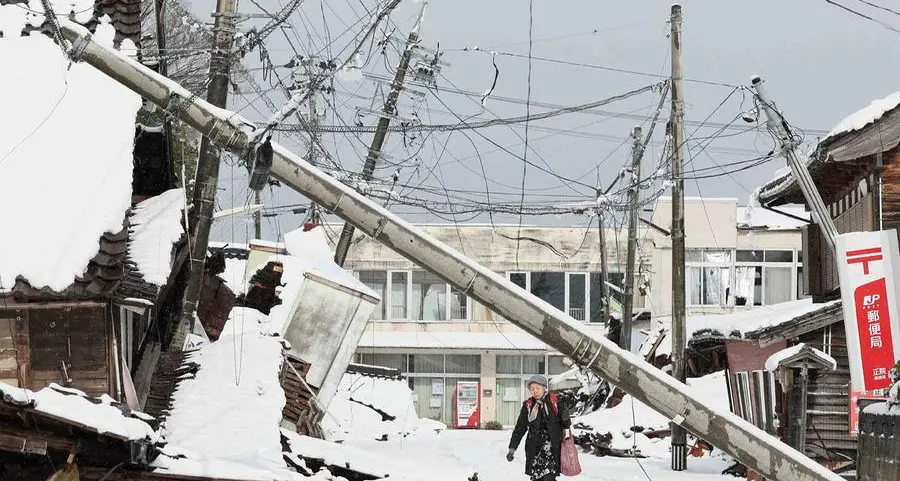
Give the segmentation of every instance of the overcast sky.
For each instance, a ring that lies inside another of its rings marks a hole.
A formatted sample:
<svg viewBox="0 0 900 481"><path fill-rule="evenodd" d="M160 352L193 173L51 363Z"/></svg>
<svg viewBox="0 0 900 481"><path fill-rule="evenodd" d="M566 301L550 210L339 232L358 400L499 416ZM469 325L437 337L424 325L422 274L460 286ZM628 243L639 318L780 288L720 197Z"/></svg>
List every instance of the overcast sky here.
<svg viewBox="0 0 900 481"><path fill-rule="evenodd" d="M773 149L773 142L764 130L742 121L739 114L752 108L752 96L732 86L747 85L754 73L765 77L770 95L792 124L806 131L807 144L854 111L897 90L899 64L891 60L900 42L898 33L821 0L735 2L702 0L684 2L683 55L687 132L694 135L685 171L703 179L685 181L688 195L734 197L745 203L750 193L786 164L779 158L727 176L716 164L731 172ZM645 135L660 94L646 93L599 108L605 113L573 113L529 124L529 150L524 149L525 124L403 138L402 133L391 134L385 148L388 165L382 164L375 173L387 190L398 165L401 177L394 191L405 195L463 202L468 199L519 203L525 156L525 202L558 203L593 200L594 188L607 186L630 158L629 130L642 122ZM659 1L619 2L534 0L531 82L532 115L549 109L534 104L576 105L605 99L658 82L670 69L668 22L671 3ZM528 84L529 2L522 0L433 0L427 5L420 46L441 51L445 65L433 89L410 82L409 88L425 96L402 95L399 117L441 124L525 115ZM341 64L365 27L356 21L377 7L371 0L306 0L289 21L295 28L273 33L266 42L273 64L284 65L297 51L304 55L314 51ZM357 109L381 109L377 83L368 78L354 82L343 77L334 84L336 92L318 103L328 105L322 124L376 124L374 114L356 118ZM384 26L394 34L384 56L377 47L364 49L365 72L377 76L392 76L400 48L416 18L421 3L405 0ZM326 134L321 139L344 170L360 171L371 134ZM246 172L225 166L222 171L220 206L242 205L247 197ZM256 94L233 95L229 106L258 121L270 114ZM244 241L250 228L246 218L218 222L212 234L220 240ZM265 237L272 239L298 226L304 215L284 213L265 219ZM663 124L670 108L667 102L643 163L644 178L660 161ZM900 28L900 17L854 0L838 0L848 7ZM305 204L305 199L284 186L265 193L266 206ZM471 51L474 46L499 53L494 58L500 71L496 87L482 109L479 96L461 95L455 91L488 91L495 77L491 54ZM446 222L450 220L411 206L390 206L413 222ZM584 225L588 219L581 215L524 218L530 224ZM192 3L196 15L206 21L214 2ZM283 0L260 0L267 11L278 11ZM253 3L242 1L239 7L243 13L262 13ZM248 68L260 67L256 51L243 61ZM278 105L285 99L276 87L269 97ZM280 140L302 151L305 147L288 137ZM494 222L516 222L516 217L496 216ZM242 28L265 23L264 18L242 23ZM615 117L608 113L628 113L645 119ZM288 79L291 69L279 68L275 72ZM645 195L659 191L662 182L657 182ZM709 117L707 126L697 131L697 125ZM382 27L375 36L379 41L386 30ZM259 78L267 90L272 83ZM738 119L729 129L718 129Z"/></svg>

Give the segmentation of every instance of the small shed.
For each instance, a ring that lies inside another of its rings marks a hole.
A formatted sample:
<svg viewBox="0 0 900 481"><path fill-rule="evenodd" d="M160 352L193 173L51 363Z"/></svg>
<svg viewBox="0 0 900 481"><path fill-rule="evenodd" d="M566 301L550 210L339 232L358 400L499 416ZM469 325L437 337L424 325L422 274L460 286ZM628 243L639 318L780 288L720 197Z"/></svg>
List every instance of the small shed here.
<svg viewBox="0 0 900 481"><path fill-rule="evenodd" d="M283 287L280 293L282 304L274 307L270 315L274 323L281 323L281 336L291 344L291 352L310 365L304 379L317 391L318 401L322 408L326 408L337 389L341 378L349 365L366 326L380 300L377 294L332 261L333 256L322 227L307 231L298 230L285 234L285 248L289 255L274 254L271 259L281 262L284 268ZM255 258L251 245L250 261Z"/></svg>

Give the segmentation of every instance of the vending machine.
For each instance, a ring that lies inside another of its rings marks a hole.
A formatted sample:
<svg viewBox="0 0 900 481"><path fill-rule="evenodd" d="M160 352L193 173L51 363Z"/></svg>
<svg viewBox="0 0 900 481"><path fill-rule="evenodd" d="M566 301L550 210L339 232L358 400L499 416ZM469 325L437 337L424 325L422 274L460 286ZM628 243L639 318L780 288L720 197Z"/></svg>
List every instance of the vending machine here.
<svg viewBox="0 0 900 481"><path fill-rule="evenodd" d="M480 382L476 381L457 381L455 401L455 420L454 427L459 428L480 428Z"/></svg>

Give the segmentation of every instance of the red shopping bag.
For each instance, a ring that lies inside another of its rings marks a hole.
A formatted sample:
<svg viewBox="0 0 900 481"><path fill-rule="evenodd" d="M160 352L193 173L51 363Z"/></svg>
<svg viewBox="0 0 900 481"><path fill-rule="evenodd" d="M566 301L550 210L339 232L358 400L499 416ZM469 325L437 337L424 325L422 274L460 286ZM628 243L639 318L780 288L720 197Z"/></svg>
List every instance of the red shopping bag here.
<svg viewBox="0 0 900 481"><path fill-rule="evenodd" d="M563 439L561 449L561 454L560 473L565 476L578 476L582 471L578 457L577 449L574 442L574 439L571 434Z"/></svg>

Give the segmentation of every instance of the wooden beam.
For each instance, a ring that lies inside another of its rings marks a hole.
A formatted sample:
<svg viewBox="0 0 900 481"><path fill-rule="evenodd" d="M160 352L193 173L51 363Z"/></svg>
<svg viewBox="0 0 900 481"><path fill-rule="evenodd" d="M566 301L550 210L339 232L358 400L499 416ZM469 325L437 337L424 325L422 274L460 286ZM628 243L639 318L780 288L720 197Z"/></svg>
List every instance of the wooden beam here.
<svg viewBox="0 0 900 481"><path fill-rule="evenodd" d="M53 437L51 433L45 432L37 436L28 431L13 429L0 428L0 437L5 436L9 438L23 438L36 445L40 444L43 448L44 452L36 454L45 454L48 449L57 451L70 452L74 449L74 442L70 440ZM27 451L14 451L17 452L29 452Z"/></svg>
<svg viewBox="0 0 900 481"><path fill-rule="evenodd" d="M0 450L29 454L47 455L47 442L29 437L23 437L4 434L0 434Z"/></svg>

